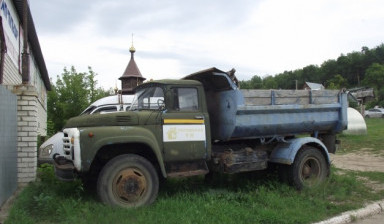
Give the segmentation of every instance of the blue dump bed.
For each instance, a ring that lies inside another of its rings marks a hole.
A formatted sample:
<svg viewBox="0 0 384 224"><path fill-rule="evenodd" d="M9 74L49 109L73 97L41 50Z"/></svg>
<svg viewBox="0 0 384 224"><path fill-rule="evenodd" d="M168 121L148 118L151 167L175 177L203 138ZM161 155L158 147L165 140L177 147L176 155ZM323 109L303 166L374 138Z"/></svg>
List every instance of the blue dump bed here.
<svg viewBox="0 0 384 224"><path fill-rule="evenodd" d="M335 90L242 90L238 88L236 79L233 74L221 71L215 68L211 68L188 76L183 79L193 79L202 82L205 88L208 110L210 115L211 133L212 139L225 141L233 139L250 138L263 138L283 136L288 136L307 133L310 134L333 134L338 133L347 128L347 109L348 105L346 93Z"/></svg>

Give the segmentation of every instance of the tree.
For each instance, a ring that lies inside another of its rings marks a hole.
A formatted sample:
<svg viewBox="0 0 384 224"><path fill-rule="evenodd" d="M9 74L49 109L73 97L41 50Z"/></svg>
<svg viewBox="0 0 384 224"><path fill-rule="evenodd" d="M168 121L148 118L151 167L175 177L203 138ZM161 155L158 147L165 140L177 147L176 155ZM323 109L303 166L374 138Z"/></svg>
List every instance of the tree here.
<svg viewBox="0 0 384 224"><path fill-rule="evenodd" d="M364 81L363 79L363 84L367 86L370 86L378 90L382 88L384 83L384 65L379 64L377 63L373 63L366 71Z"/></svg>
<svg viewBox="0 0 384 224"><path fill-rule="evenodd" d="M375 105L374 104L383 106L384 102L384 65L377 63L373 63L366 71L364 81L363 79L363 84L370 87L374 88L376 100L369 104L371 105Z"/></svg>
<svg viewBox="0 0 384 224"><path fill-rule="evenodd" d="M321 76L320 69L318 66L314 65L311 65L307 66L302 69L301 80L304 82L308 81L310 82L321 83Z"/></svg>
<svg viewBox="0 0 384 224"><path fill-rule="evenodd" d="M101 88L97 88L97 80L94 78L98 75L88 66L88 72L78 73L74 67L72 66L70 70L64 69L63 74L57 76L56 85L52 84L52 90L48 94L48 122L52 127L50 126L48 135L51 135L60 130L61 130L67 120L72 117L79 115L89 104L101 98L109 95L108 91Z"/></svg>
<svg viewBox="0 0 384 224"><path fill-rule="evenodd" d="M261 77L256 75L255 76L254 75L250 81L251 87L251 89L261 89L263 84L263 81Z"/></svg>
<svg viewBox="0 0 384 224"><path fill-rule="evenodd" d="M295 89L296 81L298 84L298 88L300 89L305 81L321 83L328 88L335 89L357 87L363 85L375 87L375 92L378 101L374 101L379 105L384 104L384 95L383 82L376 73L380 73L380 69L377 67L384 66L384 43L372 49L363 46L361 50L345 54L341 54L336 60L332 59L324 61L321 66L313 65L309 65L302 68L273 75L262 78L258 76L253 76L251 80L245 81L241 81L240 85L242 89ZM371 66L376 63L373 67Z"/></svg>
<svg viewBox="0 0 384 224"><path fill-rule="evenodd" d="M271 76L266 76L263 80L263 88L266 89L277 89L278 87L278 85L275 79L275 77Z"/></svg>
<svg viewBox="0 0 384 224"><path fill-rule="evenodd" d="M105 90L101 88L97 88L97 82L96 78L97 74L93 71L91 67L89 65L88 69L88 73L89 73L86 78L89 84L89 102L91 103L96 101L96 100L112 94L113 94L113 91L111 87L109 90Z"/></svg>
<svg viewBox="0 0 384 224"><path fill-rule="evenodd" d="M255 75L250 79L252 80L244 81L240 81L240 88L243 89L261 89L262 87L263 81L261 77L256 75Z"/></svg>
<svg viewBox="0 0 384 224"><path fill-rule="evenodd" d="M297 73L290 71L284 71L284 72L274 77L276 82L277 82L279 90L280 89L295 89L296 87L296 82L299 83L297 77Z"/></svg>
<svg viewBox="0 0 384 224"><path fill-rule="evenodd" d="M329 89L341 89L346 87L347 85L347 80L344 78L339 74L337 74L331 79L326 82L327 83L326 88Z"/></svg>

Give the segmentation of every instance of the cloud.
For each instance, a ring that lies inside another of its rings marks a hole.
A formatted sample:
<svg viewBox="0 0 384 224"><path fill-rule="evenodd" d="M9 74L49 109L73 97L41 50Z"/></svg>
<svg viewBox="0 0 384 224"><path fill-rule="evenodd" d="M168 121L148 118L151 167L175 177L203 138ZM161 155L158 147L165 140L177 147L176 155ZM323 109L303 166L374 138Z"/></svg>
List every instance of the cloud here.
<svg viewBox="0 0 384 224"><path fill-rule="evenodd" d="M29 3L35 23L35 25L40 33L63 33L68 32L81 21L87 17L87 9L89 6L89 1L65 0L34 0ZM95 0L91 2L97 2L100 0Z"/></svg>
<svg viewBox="0 0 384 224"><path fill-rule="evenodd" d="M70 0L35 0L30 2L35 24L50 75L60 74L64 65L68 67L74 65L78 71L86 71L88 65L92 66L94 71L98 73L99 83L107 88L114 87L117 78L121 76L130 58L131 36L134 32L135 59L144 77L151 78L179 78L199 70L215 66L223 70L229 70L235 66L239 80L249 79L254 75L263 76L300 68L310 64L320 64L325 60L337 58L340 54L360 50L361 46L374 47L382 43L383 32L381 27L384 22L384 2L377 0L321 0L316 1L294 0L290 1L278 0L263 0L257 1L247 0L233 1L205 0L187 1L165 0L161 1L153 0L134 1L114 0L105 1L99 0L86 1Z"/></svg>

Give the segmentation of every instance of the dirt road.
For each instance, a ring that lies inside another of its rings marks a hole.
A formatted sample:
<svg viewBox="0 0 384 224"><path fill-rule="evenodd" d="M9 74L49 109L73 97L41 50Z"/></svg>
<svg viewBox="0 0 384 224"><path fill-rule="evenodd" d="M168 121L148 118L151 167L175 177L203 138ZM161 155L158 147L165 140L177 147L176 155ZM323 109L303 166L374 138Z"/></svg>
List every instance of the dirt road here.
<svg viewBox="0 0 384 224"><path fill-rule="evenodd" d="M345 154L330 154L332 163L333 164L338 168L350 170L361 171L371 171L384 172L384 156L382 155L376 155L363 150L362 151L349 153Z"/></svg>

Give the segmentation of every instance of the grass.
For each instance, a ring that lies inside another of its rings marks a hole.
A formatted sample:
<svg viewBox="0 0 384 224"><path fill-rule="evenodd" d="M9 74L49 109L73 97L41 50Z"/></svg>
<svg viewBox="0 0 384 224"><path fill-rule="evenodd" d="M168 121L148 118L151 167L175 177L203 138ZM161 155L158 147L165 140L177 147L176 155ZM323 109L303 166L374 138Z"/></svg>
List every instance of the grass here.
<svg viewBox="0 0 384 224"><path fill-rule="evenodd" d="M376 172L360 172L341 170L332 167L331 175L323 185L313 189L305 189L300 192L278 181L277 175L273 173L253 173L233 175L223 175L215 178L211 184L206 184L202 177L168 180L161 186L157 200L152 206L130 209L125 209L106 206L99 202L94 192L85 191L81 182L61 182L55 179L52 166L47 165L41 167L38 171L40 180L28 185L18 197L5 224L53 223L214 223L311 223L331 217L345 211L362 207L367 202L383 199L384 190L374 190L361 179L376 183L384 184L384 173ZM357 151L362 148L378 153L383 153L380 136L384 135L384 119L367 119L368 131L368 136L355 136L341 135L343 152Z"/></svg>
<svg viewBox="0 0 384 224"><path fill-rule="evenodd" d="M373 192L360 181L357 181L357 172L347 172L342 175L337 175L334 168L330 177L327 182L315 189L309 189L299 192L288 186L279 182L276 175L272 173L229 175L224 175L215 179L212 184L205 184L202 177L169 180L161 187L158 198L152 206L132 209L124 209L106 206L102 204L95 198L95 194L84 191L80 182L60 182L54 178L52 166L45 166L39 170L41 181L30 184L19 196L12 209L6 223L120 223L273 223L312 223L340 213L344 211L361 207L365 201L378 200L382 194ZM375 178L376 174L371 177L384 182L384 177ZM364 175L371 179L369 174Z"/></svg>
<svg viewBox="0 0 384 224"><path fill-rule="evenodd" d="M341 141L341 149L338 151L342 153L347 153L353 151L358 151L362 149L365 151L367 151L378 154L384 154L384 148L382 142L382 136L384 136L384 119L380 118L369 118L365 119L368 129L368 135L346 135L342 134L338 136Z"/></svg>
<svg viewBox="0 0 384 224"><path fill-rule="evenodd" d="M370 180L375 181L382 183L384 183L384 173L380 172L358 172L358 174L359 176L368 177Z"/></svg>

